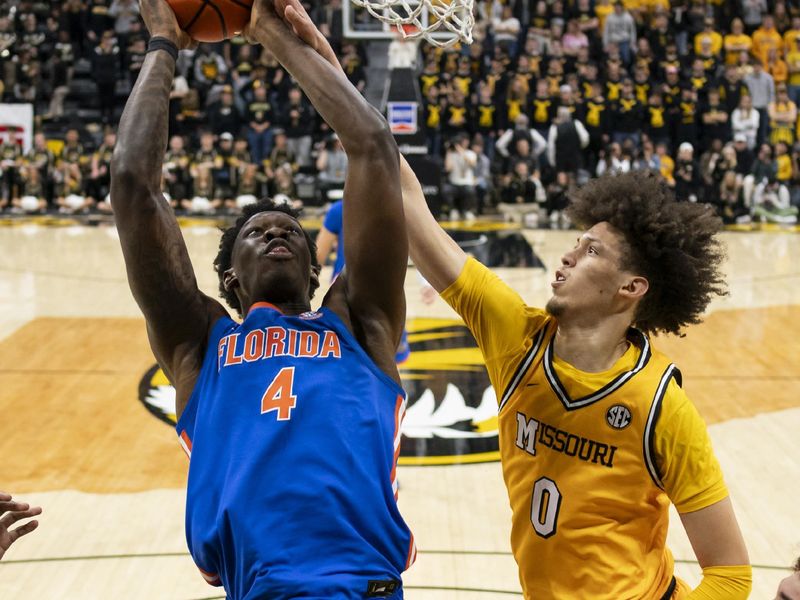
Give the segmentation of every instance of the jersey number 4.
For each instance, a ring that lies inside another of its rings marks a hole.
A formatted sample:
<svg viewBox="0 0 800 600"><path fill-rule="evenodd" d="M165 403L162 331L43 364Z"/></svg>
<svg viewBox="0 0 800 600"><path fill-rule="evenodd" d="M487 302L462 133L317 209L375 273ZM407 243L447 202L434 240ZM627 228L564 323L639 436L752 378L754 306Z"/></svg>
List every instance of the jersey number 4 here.
<svg viewBox="0 0 800 600"><path fill-rule="evenodd" d="M556 533L557 520L561 502L561 494L555 482L547 477L541 477L534 483L532 495L530 518L534 529L538 535L544 538L548 538Z"/></svg>
<svg viewBox="0 0 800 600"><path fill-rule="evenodd" d="M295 367L292 366L281 369L266 389L261 401L261 415L273 411L277 411L277 421L283 421L290 420L292 410L296 405L297 398L293 393L293 386Z"/></svg>

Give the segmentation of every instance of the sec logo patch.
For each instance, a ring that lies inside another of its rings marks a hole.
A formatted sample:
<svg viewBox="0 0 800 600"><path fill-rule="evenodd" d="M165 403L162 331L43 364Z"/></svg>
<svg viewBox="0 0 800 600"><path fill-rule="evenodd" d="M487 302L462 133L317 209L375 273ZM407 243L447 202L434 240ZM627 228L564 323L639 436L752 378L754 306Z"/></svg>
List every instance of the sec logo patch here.
<svg viewBox="0 0 800 600"><path fill-rule="evenodd" d="M631 423L632 415L630 411L626 406L619 404L620 405L615 405L608 409L606 415L606 419L609 426L615 429L620 430L624 429Z"/></svg>

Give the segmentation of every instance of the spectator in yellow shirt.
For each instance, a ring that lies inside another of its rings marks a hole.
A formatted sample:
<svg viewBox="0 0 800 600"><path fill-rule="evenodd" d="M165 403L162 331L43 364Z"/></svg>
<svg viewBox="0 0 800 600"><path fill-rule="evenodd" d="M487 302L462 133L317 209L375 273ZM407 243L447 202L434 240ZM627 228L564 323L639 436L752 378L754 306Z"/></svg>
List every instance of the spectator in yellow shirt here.
<svg viewBox="0 0 800 600"><path fill-rule="evenodd" d="M787 46L785 60L787 64L788 72L788 93L791 100L796 104L800 103L800 47L795 41L791 46Z"/></svg>
<svg viewBox="0 0 800 600"><path fill-rule="evenodd" d="M772 16L768 14L763 16L762 25L753 34L753 44L752 51L755 57L761 61L766 67L769 49L774 47L781 55L783 52L783 39L778 31L774 28L774 21Z"/></svg>
<svg viewBox="0 0 800 600"><path fill-rule="evenodd" d="M787 143L783 142L778 142L776 145L776 159L777 169L776 178L780 184L788 186L792 177L792 162Z"/></svg>
<svg viewBox="0 0 800 600"><path fill-rule="evenodd" d="M652 16L655 12L663 12L668 13L670 9L670 0L641 0L642 9L646 10L647 13Z"/></svg>
<svg viewBox="0 0 800 600"><path fill-rule="evenodd" d="M800 15L792 17L792 24L791 28L785 32L783 37L784 45L784 51L787 57L790 52L797 50L798 40L800 37Z"/></svg>
<svg viewBox="0 0 800 600"><path fill-rule="evenodd" d="M703 41L706 39L710 40L711 44L711 52L716 56L720 55L723 45L723 37L714 29L715 25L714 19L709 17L704 20L704 30L695 35L694 42L694 48L695 54L700 54L703 46Z"/></svg>
<svg viewBox="0 0 800 600"><path fill-rule="evenodd" d="M731 24L731 33L724 36L725 64L736 65L740 52L745 52L749 53L752 47L752 39L744 31L744 25L741 19L735 17Z"/></svg>
<svg viewBox="0 0 800 600"><path fill-rule="evenodd" d="M776 99L768 104L769 128L770 126L769 141L773 145L783 141L789 146L793 145L794 141L798 112L796 104L789 99L786 87L783 83L775 86L776 92Z"/></svg>
<svg viewBox="0 0 800 600"><path fill-rule="evenodd" d="M765 69L774 79L775 84L787 82L788 77L788 67L786 62L780 58L780 56L775 48L770 48L767 55L767 61Z"/></svg>
<svg viewBox="0 0 800 600"><path fill-rule="evenodd" d="M667 144L662 142L656 145L656 154L658 155L660 167L659 171L669 187L674 188L675 184L674 174L675 164L673 159L668 155Z"/></svg>
<svg viewBox="0 0 800 600"><path fill-rule="evenodd" d="M613 3L609 0L598 0L595 5L595 13L598 19L599 25L598 29L601 33L604 29L605 19L613 12Z"/></svg>

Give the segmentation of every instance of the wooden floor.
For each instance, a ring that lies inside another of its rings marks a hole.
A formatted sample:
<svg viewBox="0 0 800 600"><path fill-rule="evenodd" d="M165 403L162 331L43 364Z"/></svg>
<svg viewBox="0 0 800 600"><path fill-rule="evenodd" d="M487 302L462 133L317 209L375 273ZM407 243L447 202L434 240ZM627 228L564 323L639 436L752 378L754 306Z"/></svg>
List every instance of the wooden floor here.
<svg viewBox="0 0 800 600"><path fill-rule="evenodd" d="M139 382L154 362L146 341L143 322L129 294L115 230L108 228L47 228L29 225L0 229L0 488L44 507L39 531L17 542L0 565L0 599L158 599L181 600L221 597L220 590L205 585L187 554L183 530L183 509L187 462L170 427L150 414L139 400ZM683 372L686 389L707 420L755 567L754 598L771 598L788 565L800 550L800 234L730 233L724 236L729 249L730 296L715 303L705 323L690 330L684 339L656 339L656 345L673 357ZM508 542L510 513L498 462L445 466L401 466L399 473L401 510L417 536L420 557L405 577L406 598L426 600L521 598ZM547 298L553 268L576 235L571 232L533 232L525 234L549 270L498 269L499 274L523 294L528 302L541 305ZM211 266L220 234L212 228L193 227L184 232L202 289L213 295L218 284ZM678 562L677 573L695 585L700 572L677 520L668 540ZM412 269L406 281L410 317L455 318L439 298L430 306L420 303L418 280Z"/></svg>

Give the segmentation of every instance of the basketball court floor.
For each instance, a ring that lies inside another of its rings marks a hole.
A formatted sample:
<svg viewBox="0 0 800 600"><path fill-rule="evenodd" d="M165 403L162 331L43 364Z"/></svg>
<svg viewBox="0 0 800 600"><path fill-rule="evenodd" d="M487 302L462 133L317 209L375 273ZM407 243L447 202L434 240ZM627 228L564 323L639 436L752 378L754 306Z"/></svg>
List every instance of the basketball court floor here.
<svg viewBox="0 0 800 600"><path fill-rule="evenodd" d="M129 293L115 229L108 227L47 227L25 224L0 229L0 488L44 508L39 530L16 543L0 564L0 598L17 600L80 599L198 600L223 597L222 589L207 586L187 554L183 530L184 491L188 462L170 425L170 390L148 349L143 320ZM800 238L796 233L732 232L723 235L729 251L730 296L715 302L704 324L689 329L685 337L654 341L681 367L687 391L707 421L754 564L754 599L770 598L800 549ZM444 301L422 302L417 274L410 268L406 283L413 354L404 371L411 402L399 471L401 509L415 534L420 555L405 577L406 598L428 600L521 598L515 565L509 550L510 511L496 456L496 426L492 430L493 399L476 350ZM501 268L496 271L532 304L543 305L560 254L574 243L575 233L536 231L523 234L547 268ZM191 227L184 232L202 290L216 296L217 280L211 266L220 234L212 227ZM677 574L695 585L701 573L675 514L668 542L677 560Z"/></svg>

